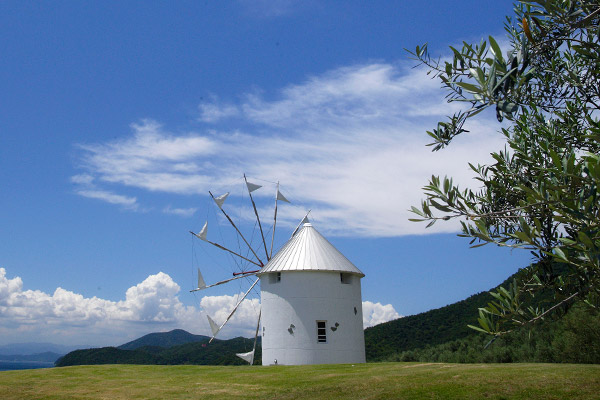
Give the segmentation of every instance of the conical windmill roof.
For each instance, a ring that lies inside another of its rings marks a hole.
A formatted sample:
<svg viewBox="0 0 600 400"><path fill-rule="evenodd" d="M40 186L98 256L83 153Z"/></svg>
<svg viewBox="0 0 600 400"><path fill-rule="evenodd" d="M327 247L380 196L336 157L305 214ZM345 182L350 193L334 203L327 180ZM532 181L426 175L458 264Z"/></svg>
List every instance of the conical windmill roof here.
<svg viewBox="0 0 600 400"><path fill-rule="evenodd" d="M271 272L292 271L304 271L309 270L342 272L353 273L364 277L364 274L354 265L313 227L311 223L304 223L302 227L271 259L261 270L258 275Z"/></svg>

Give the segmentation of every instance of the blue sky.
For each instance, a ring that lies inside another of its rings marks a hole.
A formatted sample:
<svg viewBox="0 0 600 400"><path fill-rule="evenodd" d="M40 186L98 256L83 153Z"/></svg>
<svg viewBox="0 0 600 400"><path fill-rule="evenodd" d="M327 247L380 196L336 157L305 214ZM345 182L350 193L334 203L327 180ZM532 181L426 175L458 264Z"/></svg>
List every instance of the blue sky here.
<svg viewBox="0 0 600 400"><path fill-rule="evenodd" d="M409 222L407 209L422 199L421 189L431 174L450 175L463 185L473 185L466 162L486 162L489 152L503 146L493 116L482 115L449 149L431 154L425 132L458 107L444 102L444 93L423 69L416 69L404 50L428 41L433 53L448 56L448 46L493 35L502 37L504 16L511 12L510 2L482 1L297 2L291 1L175 2L0 2L0 77L0 222L0 344L24 341L116 345L146 333L179 327L207 335L206 312L221 320L244 285L238 284L192 295L195 268L201 267L208 282L228 277L233 269L230 261L192 242L189 230L199 231L206 219L219 240L236 241L216 214L207 192L233 194L227 205L235 216L248 221L242 175L265 187L256 193L264 219L269 221L275 181L293 204L281 206L275 245L281 246L308 208L315 227L367 275L362 282L366 325L440 307L496 285L529 261L527 253L489 247L469 249L468 241L455 237L456 224L438 224L426 231L423 225ZM254 296L222 336L250 335L259 299Z"/></svg>

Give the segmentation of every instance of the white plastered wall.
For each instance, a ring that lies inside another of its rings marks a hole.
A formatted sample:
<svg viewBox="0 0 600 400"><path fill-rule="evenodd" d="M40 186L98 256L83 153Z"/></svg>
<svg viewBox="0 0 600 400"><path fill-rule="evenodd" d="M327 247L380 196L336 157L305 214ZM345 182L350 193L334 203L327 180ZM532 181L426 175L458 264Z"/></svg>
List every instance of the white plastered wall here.
<svg viewBox="0 0 600 400"><path fill-rule="evenodd" d="M286 365L353 363L365 363L365 357L360 276L352 273L350 283L341 283L340 272L316 271L283 271L279 283L274 278L276 273L272 273L261 275L262 330L262 365L280 364ZM327 343L321 343L317 341L317 321L326 321Z"/></svg>

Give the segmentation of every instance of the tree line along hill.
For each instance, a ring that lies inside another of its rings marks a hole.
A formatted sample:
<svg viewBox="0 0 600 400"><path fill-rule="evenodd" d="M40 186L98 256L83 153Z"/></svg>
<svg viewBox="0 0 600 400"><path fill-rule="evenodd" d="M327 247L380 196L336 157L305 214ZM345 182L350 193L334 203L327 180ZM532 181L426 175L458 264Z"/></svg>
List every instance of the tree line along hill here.
<svg viewBox="0 0 600 400"><path fill-rule="evenodd" d="M494 299L489 293L484 292L447 306L380 324L364 330L367 362L388 361L456 362L547 362L600 363L600 313L587 309L579 303L571 307L561 319L548 319L528 328L518 330L490 342L491 337L472 330L467 325L477 325L478 309ZM178 329L170 332L152 333L117 347L110 347L73 351L56 361L56 366L103 364L153 364L242 365L247 363L234 355L252 350L254 340L240 337L228 340L215 340L208 345L209 337L191 334L183 330ZM254 362L260 364L261 356L259 337ZM543 305L545 299L542 294L532 304ZM506 286L518 273L506 280L501 286Z"/></svg>
<svg viewBox="0 0 600 400"><path fill-rule="evenodd" d="M241 337L225 340L216 339L208 345L209 337L201 335L194 335L183 330L177 329L169 332L152 333L117 347L107 347L72 351L59 359L54 364L59 367L77 365L112 364L137 364L170 365L188 364L197 365L241 365L248 364L234 354L251 351L255 340ZM257 343L256 358L259 362L261 357L260 347Z"/></svg>
<svg viewBox="0 0 600 400"><path fill-rule="evenodd" d="M514 362L583 363L600 363L600 314L597 309L592 309L587 305L577 303L557 314L553 318L549 317L532 326L522 328L505 335L494 338L469 328L468 325L478 326L478 309L485 306L495 299L487 292L483 292L453 304L437 309L380 324L365 330L365 340L367 361L402 361L474 363L489 362L499 363ZM544 307L551 302L551 291L539 293L534 299L523 298L525 306ZM510 277L499 286L505 287L525 271L521 270Z"/></svg>

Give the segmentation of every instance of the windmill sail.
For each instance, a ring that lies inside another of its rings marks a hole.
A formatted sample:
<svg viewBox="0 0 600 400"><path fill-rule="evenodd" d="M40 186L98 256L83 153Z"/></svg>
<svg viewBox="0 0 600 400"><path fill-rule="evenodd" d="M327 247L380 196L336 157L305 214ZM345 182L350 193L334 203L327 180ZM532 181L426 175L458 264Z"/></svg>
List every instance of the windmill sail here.
<svg viewBox="0 0 600 400"><path fill-rule="evenodd" d="M222 207L226 199L229 195L229 192L226 193L216 198L213 197L214 200L218 207L222 209Z"/></svg>
<svg viewBox="0 0 600 400"><path fill-rule="evenodd" d="M277 200L282 201L289 203L291 202L277 189Z"/></svg>
<svg viewBox="0 0 600 400"><path fill-rule="evenodd" d="M236 356L246 361L252 365L253 365L255 350L253 349L252 351L245 353L236 353Z"/></svg>
<svg viewBox="0 0 600 400"><path fill-rule="evenodd" d="M240 237L244 242L257 260L260 264L260 267L264 266L263 262L258 256L252 247L248 242L242 233L230 217L224 210L222 207L222 205L225 199L222 197L226 197L230 194L228 193L217 198L215 198L209 190L209 193L219 207L221 211L230 223L235 229ZM218 200L222 198L222 201Z"/></svg>
<svg viewBox="0 0 600 400"><path fill-rule="evenodd" d="M261 185L254 184L247 181L246 182L246 183L249 193L251 193L258 189L262 187Z"/></svg>
<svg viewBox="0 0 600 400"><path fill-rule="evenodd" d="M220 330L220 328L208 314L207 317L211 330L213 334L213 339ZM211 340L212 342L212 339Z"/></svg>
<svg viewBox="0 0 600 400"><path fill-rule="evenodd" d="M207 289L212 287L217 286L236 280L250 276L256 275L257 271L252 271L254 272L244 273L239 273L241 274L232 278L220 281L213 284L207 285L202 285L204 282L204 280L200 281L201 276L199 274L199 284L198 288L189 291L191 292L195 292L201 290Z"/></svg>
<svg viewBox="0 0 600 400"><path fill-rule="evenodd" d="M221 326L217 328L216 333L213 328L214 321L212 321L209 316L209 323L211 323L211 328L213 331L213 336L209 341L210 344L214 339L217 333L223 328L233 315L236 311L242 302L248 295L250 292L259 281L259 279L256 279L256 280L247 291L239 301L227 317L226 319ZM214 326L216 327L216 323Z"/></svg>
<svg viewBox="0 0 600 400"><path fill-rule="evenodd" d="M198 289L203 289L207 287L200 270L198 267Z"/></svg>
<svg viewBox="0 0 600 400"><path fill-rule="evenodd" d="M272 238L270 251L269 258L272 257L273 248L275 233L277 218L277 210L278 212L277 204L279 200L289 203L291 202L286 198L281 193L279 189L279 183L277 183L277 187L275 203L274 216L274 220L272 232Z"/></svg>
<svg viewBox="0 0 600 400"><path fill-rule="evenodd" d="M206 221L199 233L189 232L203 241L213 245L255 265L262 269L265 266L258 256L259 249L254 250L251 244L254 239L254 230L250 243L246 239L236 224L228 214L224 206L224 204L230 194L229 192L219 196L215 196L209 191L210 196L237 233L238 237L238 247L240 238L246 244L248 252L251 252L255 259L246 258L251 256L246 254L246 249L242 250L233 251L223 245L213 242L208 239L208 225ZM257 273L259 273L260 269L253 271L235 272L233 278L226 279L212 284L206 283L199 268L198 269L198 287L190 292L202 290L227 283L236 280L251 276L255 276L255 281L251 285L238 301L222 323L218 323L209 315L206 316L212 333L209 343L211 343L232 317L260 280L256 278ZM244 179L253 208L263 244L264 250L268 262L273 249L273 242L272 240L270 254L265 238L265 232L263 230L257 208L253 198L253 193L263 186L248 181L244 173ZM253 347L251 351L243 353L237 353L236 355L253 366L261 318L261 314L259 310ZM279 201L290 202L279 190L278 186L275 198L275 205ZM277 215L277 211L275 209L273 232L275 231L275 227ZM245 253L247 257L241 255ZM221 320L221 316L217 319Z"/></svg>
<svg viewBox="0 0 600 400"><path fill-rule="evenodd" d="M259 185L253 184L247 181L245 174L244 175L244 179L246 183L248 189L249 197L251 201L253 208L258 224L265 252L267 259L267 263L270 259L270 256L268 252L263 230L259 215L257 210L256 205L252 196L252 192L263 186Z"/></svg>
<svg viewBox="0 0 600 400"><path fill-rule="evenodd" d="M260 264L241 255L217 243L207 240L205 236L203 239L200 235L202 232L199 234L194 233L193 231L189 231L191 234L206 242L211 244L236 256L245 260L259 267L263 267L262 262Z"/></svg>
<svg viewBox="0 0 600 400"><path fill-rule="evenodd" d="M203 227L199 233L195 235L202 240L206 241L207 239L207 226L208 222L206 221Z"/></svg>
<svg viewBox="0 0 600 400"><path fill-rule="evenodd" d="M259 315L257 323L254 341L253 348L253 350L249 352L245 353L236 353L236 357L237 356L250 363L250 365L253 365L254 356L256 348L258 334L260 325L261 315L261 311L259 311Z"/></svg>

